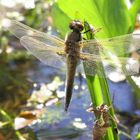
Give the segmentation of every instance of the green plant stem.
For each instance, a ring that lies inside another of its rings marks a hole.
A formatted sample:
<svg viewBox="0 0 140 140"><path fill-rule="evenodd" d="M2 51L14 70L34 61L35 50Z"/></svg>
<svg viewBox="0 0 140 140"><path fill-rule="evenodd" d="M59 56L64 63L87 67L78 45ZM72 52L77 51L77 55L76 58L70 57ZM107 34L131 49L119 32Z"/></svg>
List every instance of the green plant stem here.
<svg viewBox="0 0 140 140"><path fill-rule="evenodd" d="M0 114L5 117L5 120L6 118L8 122L4 125L9 125L10 123L10 126L14 129L15 129L13 120L10 116L10 115L6 113L3 109L0 109ZM21 140L25 140L25 139L22 135L18 130L15 130L15 133L17 137Z"/></svg>
<svg viewBox="0 0 140 140"><path fill-rule="evenodd" d="M96 76L91 76L87 75L86 78L88 86L89 89L92 102L92 103L94 107L99 105L103 103L103 97L102 97L100 85L98 84L99 82L99 80L97 76L95 77ZM95 87L96 85L96 89Z"/></svg>
<svg viewBox="0 0 140 140"><path fill-rule="evenodd" d="M89 89L92 102L93 103L93 107L95 107L105 102L108 106L112 106L112 103L110 97L110 93L107 81L104 70L103 64L100 62L96 62L96 68L94 69L97 69L97 75L93 76L90 76L86 75L87 82ZM117 128L117 126L116 122L112 121L111 127L113 128L109 128L106 135L103 139L104 140L119 140L119 137L114 128ZM109 111L110 115L114 118L114 116L115 116L113 107L111 107ZM87 39L92 39L95 37L91 34L93 33L88 32L87 35ZM88 23L86 21L85 23L85 30L90 30L90 27ZM99 77L101 76L97 76L100 74L98 70L99 69L101 73L102 71L102 78ZM92 46L95 47L97 46Z"/></svg>

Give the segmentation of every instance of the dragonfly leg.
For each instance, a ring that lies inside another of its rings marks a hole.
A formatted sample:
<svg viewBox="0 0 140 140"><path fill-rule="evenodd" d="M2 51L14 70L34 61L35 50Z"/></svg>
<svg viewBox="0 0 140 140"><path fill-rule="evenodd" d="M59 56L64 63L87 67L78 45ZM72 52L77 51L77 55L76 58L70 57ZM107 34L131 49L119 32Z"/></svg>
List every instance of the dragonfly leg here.
<svg viewBox="0 0 140 140"><path fill-rule="evenodd" d="M65 52L60 51L56 53L59 55L64 56L66 55Z"/></svg>
<svg viewBox="0 0 140 140"><path fill-rule="evenodd" d="M87 33L88 32L92 32L90 33L95 34L101 30L103 28L99 28L95 29L92 28L82 33L83 34Z"/></svg>
<svg viewBox="0 0 140 140"><path fill-rule="evenodd" d="M82 60L86 60L89 59L85 56L81 54L80 55L80 59Z"/></svg>

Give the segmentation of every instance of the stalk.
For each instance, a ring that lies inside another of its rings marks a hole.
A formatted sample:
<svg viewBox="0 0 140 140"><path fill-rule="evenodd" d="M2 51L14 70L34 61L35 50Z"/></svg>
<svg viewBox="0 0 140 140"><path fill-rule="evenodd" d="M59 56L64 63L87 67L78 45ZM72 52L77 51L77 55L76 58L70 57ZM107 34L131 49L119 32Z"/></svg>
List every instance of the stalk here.
<svg viewBox="0 0 140 140"><path fill-rule="evenodd" d="M96 75L92 76L86 75L86 78L88 86L90 92L91 100L93 105L93 109L94 108L103 103L107 104L108 106L112 106L109 111L109 114L113 117L115 116L114 111L112 104L112 102L110 98L110 93L107 80L105 74L104 68L102 62L94 62L96 63L96 67L97 71ZM119 140L119 137L114 128L117 128L117 124L113 121L111 122L111 126L112 127L108 128L106 136L101 140ZM94 34L89 31L89 32L86 33L86 37L89 41L91 39L95 39L95 38ZM89 25L86 21L84 22L85 30L86 31L90 30L90 26ZM102 74L102 78L100 78L98 71L99 68ZM97 46L92 46L95 47Z"/></svg>

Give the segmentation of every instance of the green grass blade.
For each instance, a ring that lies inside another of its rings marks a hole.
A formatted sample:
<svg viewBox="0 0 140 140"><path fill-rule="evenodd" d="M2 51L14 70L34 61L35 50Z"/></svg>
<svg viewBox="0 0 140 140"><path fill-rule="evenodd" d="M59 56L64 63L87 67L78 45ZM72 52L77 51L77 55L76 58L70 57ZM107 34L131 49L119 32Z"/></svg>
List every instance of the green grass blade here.
<svg viewBox="0 0 140 140"><path fill-rule="evenodd" d="M134 0L129 10L129 13L131 17L131 21L134 26L135 24L137 14L140 10L140 0Z"/></svg>
<svg viewBox="0 0 140 140"><path fill-rule="evenodd" d="M103 104L103 101L101 89L99 82L99 78L96 76L91 76L87 75L86 78L88 86L90 93L92 103L94 107L100 105L102 102Z"/></svg>
<svg viewBox="0 0 140 140"><path fill-rule="evenodd" d="M112 102L111 102L109 89L107 81L104 70L103 64L100 62L96 62L96 65L97 69L100 69L100 73L101 71L103 77L101 79L97 70L97 75L93 76L86 76L88 85L90 92L92 102L94 107L95 107L105 102L108 106L112 106ZM112 129L108 129L106 136L105 136L104 140L106 139L111 140L119 140L119 137L117 133L116 133L114 128L117 128L117 126L115 122L114 123L113 121L111 125ZM87 39L93 39L94 37L95 36L90 33L92 32L88 32L86 33L87 35ZM85 24L85 29L86 31L90 30L90 27L88 23L86 21ZM113 108L111 108L110 111L111 116L115 116Z"/></svg>

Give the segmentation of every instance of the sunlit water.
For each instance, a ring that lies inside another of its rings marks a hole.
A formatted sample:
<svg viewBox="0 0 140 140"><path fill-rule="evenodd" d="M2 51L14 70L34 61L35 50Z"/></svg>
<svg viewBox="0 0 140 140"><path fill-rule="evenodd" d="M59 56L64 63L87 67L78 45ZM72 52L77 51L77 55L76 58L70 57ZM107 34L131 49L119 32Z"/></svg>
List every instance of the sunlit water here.
<svg viewBox="0 0 140 140"><path fill-rule="evenodd" d="M45 120L34 125L32 127L38 136L39 140L45 140L43 139L50 140L65 140L69 139L76 140L91 140L92 138L92 130L94 119L94 117L92 113L91 113L86 112L86 110L89 106L91 102L90 99L90 95L87 86L86 81L83 77L81 82L77 76L75 79L75 85L76 85L74 90L72 100L69 108L68 113L64 112L64 99L62 99L62 103L60 107L56 108L58 107L51 106L47 108L48 112L50 111L54 111L54 113L59 114L60 119L57 123L57 118L56 117L56 122L52 125L47 123L47 113L46 116L46 122ZM132 112L135 108L134 99L131 88L125 81L123 82L117 83L113 83L110 81L108 81L110 89L111 95L112 93L112 99L114 95L114 99L113 104L119 111ZM32 68L28 72L29 77L35 82L38 83L48 83L52 81L55 76L60 76L62 80L65 80L65 74L60 73L60 71L46 66L41 63L38 63L38 67ZM59 132L59 138L57 137L58 135L56 134L58 130L62 129L61 128L65 129L65 131ZM49 139L49 137L47 132L48 130L53 131L53 132ZM73 138L66 138L64 137L68 137L62 133L65 133L69 135L75 137ZM63 84L59 90L64 90L64 86ZM81 131L80 132L75 130L75 131L72 129L76 128ZM77 85L80 85L84 87L83 89L79 86Z"/></svg>

